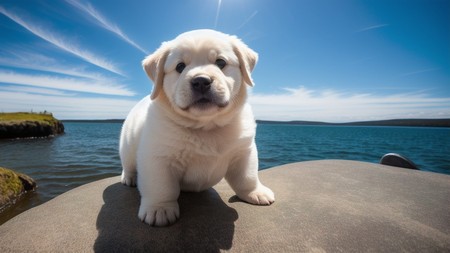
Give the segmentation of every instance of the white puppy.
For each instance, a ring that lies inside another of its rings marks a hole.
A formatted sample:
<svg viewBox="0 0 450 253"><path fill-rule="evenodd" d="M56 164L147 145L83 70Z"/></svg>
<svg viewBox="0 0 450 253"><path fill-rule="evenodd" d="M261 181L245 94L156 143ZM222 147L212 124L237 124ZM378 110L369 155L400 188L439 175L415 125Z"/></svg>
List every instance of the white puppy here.
<svg viewBox="0 0 450 253"><path fill-rule="evenodd" d="M163 43L157 51L143 60L143 67L154 84L151 95L146 97L133 108L124 122L120 142L120 155L123 168L121 183L131 186L137 185L141 195L141 203L138 215L142 221L155 226L164 226L175 222L179 215L179 207L177 201L180 191L202 191L215 185L224 177L240 199L256 205L270 205L274 200L274 194L270 189L261 184L258 178L258 162L257 151L254 139L256 126L250 106L246 103L247 87L253 85L250 74L257 60L257 54L236 37L211 30L195 30L180 35L172 41Z"/></svg>

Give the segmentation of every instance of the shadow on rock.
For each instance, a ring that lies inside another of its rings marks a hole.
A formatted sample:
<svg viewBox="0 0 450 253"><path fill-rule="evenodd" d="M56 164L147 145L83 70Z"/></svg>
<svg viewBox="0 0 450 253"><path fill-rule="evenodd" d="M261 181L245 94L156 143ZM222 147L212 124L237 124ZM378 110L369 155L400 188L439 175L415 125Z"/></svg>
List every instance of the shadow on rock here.
<svg viewBox="0 0 450 253"><path fill-rule="evenodd" d="M180 219L172 226L160 228L152 227L140 221L137 216L140 199L137 189L124 186L119 183L107 187L103 194L104 204L97 219L97 229L99 234L94 246L95 252L197 252L217 252L231 248L234 234L234 223L238 218L237 211L225 204L217 192L213 188L199 193L190 193L182 192L178 200L180 207Z"/></svg>

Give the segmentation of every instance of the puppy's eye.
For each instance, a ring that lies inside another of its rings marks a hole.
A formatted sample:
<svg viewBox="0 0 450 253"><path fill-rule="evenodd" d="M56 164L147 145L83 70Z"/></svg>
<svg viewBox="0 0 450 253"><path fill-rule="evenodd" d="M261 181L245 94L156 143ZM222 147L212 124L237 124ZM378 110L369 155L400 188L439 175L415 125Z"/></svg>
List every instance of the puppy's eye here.
<svg viewBox="0 0 450 253"><path fill-rule="evenodd" d="M215 62L216 65L221 69L223 69L227 64L225 60L221 59L217 59Z"/></svg>
<svg viewBox="0 0 450 253"><path fill-rule="evenodd" d="M181 63L178 63L176 67L176 71L179 73L182 73L186 66L187 65L183 62L179 62Z"/></svg>

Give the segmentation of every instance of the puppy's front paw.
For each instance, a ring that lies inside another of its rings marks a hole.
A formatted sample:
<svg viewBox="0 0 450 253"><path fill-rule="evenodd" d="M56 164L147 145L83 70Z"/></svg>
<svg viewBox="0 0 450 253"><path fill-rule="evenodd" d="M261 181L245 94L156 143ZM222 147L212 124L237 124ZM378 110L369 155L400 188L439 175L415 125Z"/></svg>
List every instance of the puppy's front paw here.
<svg viewBox="0 0 450 253"><path fill-rule="evenodd" d="M144 222L152 226L160 227L169 225L174 223L179 217L179 207L177 201L156 205L146 205L142 203L139 209L138 217Z"/></svg>
<svg viewBox="0 0 450 253"><path fill-rule="evenodd" d="M122 170L121 179L121 183L125 185L133 187L137 185L136 184L137 177L136 173L131 173L123 171Z"/></svg>
<svg viewBox="0 0 450 253"><path fill-rule="evenodd" d="M261 184L258 188L251 192L243 196L237 195L241 198L245 201L246 201L252 204L259 205L270 205L275 201L274 194L271 189L262 185Z"/></svg>

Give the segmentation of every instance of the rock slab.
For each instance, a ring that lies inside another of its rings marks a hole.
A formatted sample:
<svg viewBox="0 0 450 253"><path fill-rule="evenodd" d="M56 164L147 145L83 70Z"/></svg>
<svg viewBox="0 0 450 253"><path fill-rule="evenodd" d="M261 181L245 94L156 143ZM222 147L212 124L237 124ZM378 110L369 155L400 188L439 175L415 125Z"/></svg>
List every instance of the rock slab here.
<svg viewBox="0 0 450 253"><path fill-rule="evenodd" d="M153 228L139 221L137 214L140 198L137 189L121 185L119 177L113 177L85 185L65 193L46 203L21 214L0 226L0 252L219 252L223 251L242 252L450 252L450 176L427 172L410 170L369 163L338 160L322 160L289 164L259 172L261 181L275 192L276 202L270 206L255 206L240 201L224 180L209 190L199 193L181 193L179 200L181 217L174 225L163 228Z"/></svg>

